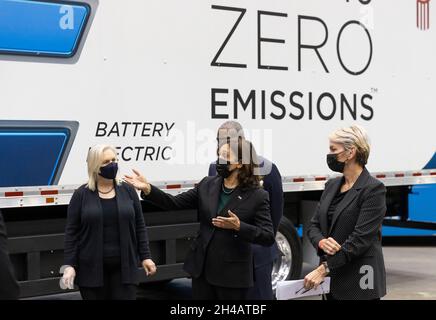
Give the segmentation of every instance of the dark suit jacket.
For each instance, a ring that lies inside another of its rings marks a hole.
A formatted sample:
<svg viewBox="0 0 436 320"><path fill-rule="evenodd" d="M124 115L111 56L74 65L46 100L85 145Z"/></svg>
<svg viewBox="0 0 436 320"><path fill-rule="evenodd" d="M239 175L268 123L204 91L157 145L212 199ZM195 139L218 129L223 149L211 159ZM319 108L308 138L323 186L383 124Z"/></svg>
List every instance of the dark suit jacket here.
<svg viewBox="0 0 436 320"><path fill-rule="evenodd" d="M271 167L271 171L263 177L263 188L269 193L271 218L275 235L277 232L280 221L283 215L283 188L281 175L276 165L267 159L260 156L258 156L261 166L267 168ZM275 242L272 246L268 247L253 244L253 253L255 265L256 268L271 264L278 255L278 249ZM216 163L210 163L208 176L213 176L217 175L216 167Z"/></svg>
<svg viewBox="0 0 436 320"><path fill-rule="evenodd" d="M386 211L386 188L380 181L371 176L366 167L353 186L338 205L334 213L331 225L328 229L327 214L331 201L337 193L343 182L343 177L334 178L327 182L315 215L312 219L307 234L314 247L318 250L318 254L324 254L318 247L318 242L324 238L332 237L342 246L341 250L332 256L325 256L331 273L331 295L337 299L375 299L386 295L386 279L384 262L381 243L381 227ZM362 290L361 283L365 284ZM365 283L370 287L366 288Z"/></svg>
<svg viewBox="0 0 436 320"><path fill-rule="evenodd" d="M218 201L222 186L223 179L219 176L203 178L193 189L175 196L170 195L153 186L149 195L141 193L141 197L151 202L165 210L190 209L198 209L200 229L196 238L192 243L184 265L184 270L189 273L192 277L197 278L204 274L210 284L223 287L238 288L247 288L253 286L253 261L251 243L255 243L270 246L274 241L273 229L270 217L268 193L261 188L254 188L247 190L243 190L239 187L235 189L228 203L219 214L225 216L230 208L239 218L241 222L239 232L217 228L212 225L212 218L217 216Z"/></svg>
<svg viewBox="0 0 436 320"><path fill-rule="evenodd" d="M7 246L7 235L5 226L2 215L0 210L0 300L18 299L19 293L19 287L17 282L14 276L13 269L9 257Z"/></svg>
<svg viewBox="0 0 436 320"><path fill-rule="evenodd" d="M65 245L64 258L65 264L76 268L76 282L79 286L90 287L99 287L103 285L103 214L98 191L92 191L84 185L75 191L69 204L67 222L65 232ZM138 284L137 274L140 262L151 257L148 245L148 238L141 206L139 198L134 188L124 182L115 186L119 220L122 282L126 284Z"/></svg>

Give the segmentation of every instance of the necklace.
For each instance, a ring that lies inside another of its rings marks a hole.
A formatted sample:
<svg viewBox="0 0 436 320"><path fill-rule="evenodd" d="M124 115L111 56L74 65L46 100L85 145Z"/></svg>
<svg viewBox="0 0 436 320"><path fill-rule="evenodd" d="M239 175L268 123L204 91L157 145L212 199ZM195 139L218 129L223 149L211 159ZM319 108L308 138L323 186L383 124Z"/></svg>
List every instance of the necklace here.
<svg viewBox="0 0 436 320"><path fill-rule="evenodd" d="M232 191L229 192L225 190L224 183L222 185L222 191L226 194L230 194L236 189L234 188L230 190ZM228 189L230 189L229 187Z"/></svg>
<svg viewBox="0 0 436 320"><path fill-rule="evenodd" d="M114 188L112 185L112 187L109 191L105 192L101 191L98 189L97 189L99 193L103 194L107 194L111 192L111 191L115 189Z"/></svg>

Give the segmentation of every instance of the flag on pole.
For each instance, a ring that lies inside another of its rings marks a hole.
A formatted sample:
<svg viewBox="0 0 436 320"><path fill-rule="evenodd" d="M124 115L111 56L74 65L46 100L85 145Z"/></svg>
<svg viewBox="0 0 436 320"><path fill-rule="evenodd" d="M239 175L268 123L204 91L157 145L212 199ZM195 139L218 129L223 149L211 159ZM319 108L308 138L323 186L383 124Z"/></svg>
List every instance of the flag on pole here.
<svg viewBox="0 0 436 320"><path fill-rule="evenodd" d="M430 23L430 0L417 0L417 8L416 6L417 14L417 27L421 30L425 30L429 29Z"/></svg>

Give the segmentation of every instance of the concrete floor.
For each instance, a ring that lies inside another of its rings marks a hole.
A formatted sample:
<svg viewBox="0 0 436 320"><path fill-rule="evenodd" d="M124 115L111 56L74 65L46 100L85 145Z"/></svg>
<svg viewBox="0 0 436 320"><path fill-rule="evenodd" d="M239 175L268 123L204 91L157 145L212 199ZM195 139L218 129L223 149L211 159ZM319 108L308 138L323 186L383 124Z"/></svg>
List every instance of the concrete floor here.
<svg viewBox="0 0 436 320"><path fill-rule="evenodd" d="M387 282L388 294L384 299L390 300L394 299L417 300L436 300L436 247L384 247L383 251L384 253L387 276Z"/></svg>
<svg viewBox="0 0 436 320"><path fill-rule="evenodd" d="M436 247L397 247L389 246L383 248L385 260L387 276L387 288L388 294L382 299L391 300L436 300ZM181 299L190 299L191 295L191 281L188 279L177 279L163 286L150 286L145 288L141 288L138 293L138 299L145 300L168 299L166 300ZM34 298L38 300L64 300L80 300L80 295L76 292L66 294ZM310 272L312 270L311 266L305 264L303 268L303 274Z"/></svg>

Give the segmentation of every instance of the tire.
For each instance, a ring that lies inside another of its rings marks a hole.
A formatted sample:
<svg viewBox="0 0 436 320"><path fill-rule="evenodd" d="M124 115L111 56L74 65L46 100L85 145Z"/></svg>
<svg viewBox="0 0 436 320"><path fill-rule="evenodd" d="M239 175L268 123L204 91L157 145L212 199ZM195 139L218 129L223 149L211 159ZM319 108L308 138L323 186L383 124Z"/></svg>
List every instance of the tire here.
<svg viewBox="0 0 436 320"><path fill-rule="evenodd" d="M276 237L276 243L279 250L279 257L274 261L272 275L272 282L274 291L278 283L277 282L286 280L299 279L301 274L303 260L301 240L296 229L291 221L285 217L282 217L279 226Z"/></svg>

